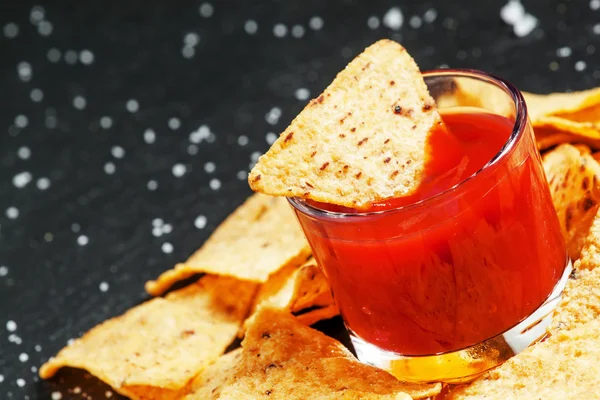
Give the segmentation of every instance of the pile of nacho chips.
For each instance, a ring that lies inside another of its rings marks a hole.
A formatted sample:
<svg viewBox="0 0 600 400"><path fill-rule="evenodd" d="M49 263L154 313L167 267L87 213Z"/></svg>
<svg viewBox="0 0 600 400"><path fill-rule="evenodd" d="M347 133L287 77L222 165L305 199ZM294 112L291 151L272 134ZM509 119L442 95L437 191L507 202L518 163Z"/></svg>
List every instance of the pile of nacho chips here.
<svg viewBox="0 0 600 400"><path fill-rule="evenodd" d="M325 276L311 255L311 250L286 199L255 194L244 202L189 259L146 284L146 289L154 298L95 327L61 351L40 369L41 378L50 378L62 367L83 368L113 387L118 392L133 399L308 399L415 399L432 397L443 391L440 383L416 384L402 382L382 370L359 363L341 343L307 326L338 314ZM600 166L597 161L600 148L600 88L577 93L544 95L524 94L563 233L575 268L549 330L549 338L533 346L468 385L444 389L444 399L600 398L589 393L600 393L600 321ZM167 293L172 285L196 275L200 277L188 286ZM225 353L237 337L244 337L240 348ZM476 102L478 95L464 93L465 102Z"/></svg>

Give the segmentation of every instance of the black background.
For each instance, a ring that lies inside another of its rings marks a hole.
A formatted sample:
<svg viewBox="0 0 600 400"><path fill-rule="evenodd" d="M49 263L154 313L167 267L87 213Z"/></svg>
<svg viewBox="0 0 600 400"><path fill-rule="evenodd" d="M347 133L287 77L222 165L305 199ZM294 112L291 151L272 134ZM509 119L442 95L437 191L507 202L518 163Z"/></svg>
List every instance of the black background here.
<svg viewBox="0 0 600 400"><path fill-rule="evenodd" d="M524 1L525 9L539 20L535 31L519 38L499 14L506 1L349 1L212 1L212 16L201 16L199 1L115 1L97 2L5 0L0 9L0 81L0 359L0 399L48 399L57 390L65 399L104 398L107 388L81 373L66 370L51 382L39 382L34 369L68 342L99 322L116 315L146 299L142 283L190 255L226 215L250 193L243 172L248 170L254 153L266 150L268 132L280 133L307 101L296 98L296 89L306 88L314 98L352 57L377 39L387 37L401 41L424 70L443 66L477 68L503 76L524 91L543 92L584 89L597 85L600 77L600 36L594 33L594 25L600 22L600 12L592 1ZM382 25L372 30L366 22L371 15L381 19L392 6L400 7L405 21L398 31ZM190 154L190 133L208 125L214 140L197 144L197 154ZM182 55L185 34L198 33L200 40L191 59ZM30 22L33 6L42 6L53 30L46 36L48 25ZM418 27L410 25L411 16L422 16L432 8L437 18ZM156 238L152 230L155 217L171 225L172 231ZM85 50L93 52L92 64L64 60ZM17 74L22 61L31 65L31 78L25 81ZM270 125L265 115L276 106L282 111L278 122ZM23 172L30 173L33 180L23 187L14 177ZM289 29L285 37L276 37L272 29L281 22ZM255 20L259 29L252 36L244 30L246 21ZM183 176L175 177L172 167L181 162L187 169ZM310 20L317 15L324 21L320 30L310 28ZM139 111L131 113L125 106L129 99L138 100ZM154 129L156 142L146 143L143 132ZM111 152L115 145L124 148L124 158L115 158ZM291 35L294 24L306 30L300 39ZM84 110L73 106L75 96L86 98ZM207 218L206 227L198 229L194 222L201 214ZM103 115L111 118L112 126L106 130L99 123ZM61 60L49 60L49 49L60 50ZM33 102L31 95L33 89L41 89L44 98ZM48 178L51 186L41 191L39 178ZM11 37L9 23L18 24L18 36ZM178 130L168 127L171 117L181 122ZM105 173L106 163L114 163L114 174ZM18 328L12 333L5 324L13 320ZM215 172L205 171L207 161L215 164ZM157 181L156 191L147 189L150 180ZM247 145L239 145L240 135L249 137ZM222 185L216 190L209 185L214 178Z"/></svg>

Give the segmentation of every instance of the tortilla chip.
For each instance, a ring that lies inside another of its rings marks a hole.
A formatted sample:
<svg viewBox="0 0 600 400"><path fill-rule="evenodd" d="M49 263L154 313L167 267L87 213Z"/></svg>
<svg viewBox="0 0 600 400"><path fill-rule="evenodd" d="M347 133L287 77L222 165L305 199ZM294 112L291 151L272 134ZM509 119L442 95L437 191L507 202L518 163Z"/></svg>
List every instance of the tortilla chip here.
<svg viewBox="0 0 600 400"><path fill-rule="evenodd" d="M234 338L248 310L257 287L256 284L241 282L233 278L206 275L194 284L171 293L164 298L156 298L131 309L123 315L109 320L97 326L65 348L40 368L40 376L44 379L50 378L62 367L72 367L86 370L111 386L118 392L135 399L156 399L175 398L185 390L190 380L209 364L219 357Z"/></svg>
<svg viewBox="0 0 600 400"><path fill-rule="evenodd" d="M600 140L600 127L597 123L587 122L579 122L573 121L559 117L551 116L544 116L536 120L533 124L534 131L538 129L542 130L551 129L558 132L569 133L577 137L585 138L593 140Z"/></svg>
<svg viewBox="0 0 600 400"><path fill-rule="evenodd" d="M600 266L600 210L595 216L591 227L584 241L579 259L578 258L574 265L575 269L579 271L588 270L593 270Z"/></svg>
<svg viewBox="0 0 600 400"><path fill-rule="evenodd" d="M588 90L568 93L555 93L547 95L542 95L523 92L531 119L534 123L539 118L546 116L556 116L565 118L573 121L588 122L600 121L600 87Z"/></svg>
<svg viewBox="0 0 600 400"><path fill-rule="evenodd" d="M249 175L248 180L252 190L276 196L301 197L321 202L357 208L362 208L373 202L409 194L417 188L420 182L427 154L427 141L430 130L442 123L416 63L401 45L389 40L382 40L369 47L346 67L317 99L312 100L260 159Z"/></svg>
<svg viewBox="0 0 600 400"><path fill-rule="evenodd" d="M595 320L569 331L561 331L556 335L523 351L498 368L484 375L469 385L457 388L444 398L453 400L482 399L543 399L548 400L557 399L585 399L598 398L598 380L600 376L600 343L598 339L600 332L600 320Z"/></svg>
<svg viewBox="0 0 600 400"><path fill-rule="evenodd" d="M583 155L588 154L592 154L591 148L588 145L584 144L574 144L573 146Z"/></svg>
<svg viewBox="0 0 600 400"><path fill-rule="evenodd" d="M579 144L585 145L595 150L600 149L600 139L593 139L570 133L559 131L552 129L546 129L538 128L534 130L538 151L544 151L560 144L569 143L574 145Z"/></svg>
<svg viewBox="0 0 600 400"><path fill-rule="evenodd" d="M299 267L288 268L281 270L272 276L260 289L255 299L254 309L263 306L284 309L293 313L299 312L312 307L321 307L333 305L334 302L328 282L325 276L313 257L306 262L306 263Z"/></svg>
<svg viewBox="0 0 600 400"><path fill-rule="evenodd" d="M330 319L338 315L339 315L339 310L335 304L331 304L331 305L315 309L296 315L297 320L305 325L309 326L317 323L322 320Z"/></svg>
<svg viewBox="0 0 600 400"><path fill-rule="evenodd" d="M552 334L556 334L562 330L570 330L600 317L600 268L590 271L576 271L575 278L571 278L568 282L559 305L555 311L551 325L548 330Z"/></svg>
<svg viewBox="0 0 600 400"><path fill-rule="evenodd" d="M447 92L441 97L436 99L439 108L459 107L464 108L474 108L485 111L504 116L512 120L515 120L515 107L511 97L508 92L499 87L477 79L458 77L453 79L455 88L453 92Z"/></svg>
<svg viewBox="0 0 600 400"><path fill-rule="evenodd" d="M301 323L287 312L268 308L261 308L252 320L242 345L242 350L224 356L194 380L191 393L185 400L203 399L304 399L399 399L422 398L438 394L442 388L440 384L418 384L402 383L385 371L360 363L341 343Z"/></svg>
<svg viewBox="0 0 600 400"><path fill-rule="evenodd" d="M600 165L588 154L581 154L577 148L568 144L562 144L543 156L543 163L552 196L553 203L557 213L565 239L569 256L574 260L579 257L585 239L589 231L599 207L600 189L598 177L600 177Z"/></svg>
<svg viewBox="0 0 600 400"><path fill-rule="evenodd" d="M293 211L285 199L256 194L249 198L224 221L220 225L202 247L191 256L185 263L176 265L174 269L165 272L155 281L146 282L146 290L153 295L161 294L177 281L185 279L197 273L204 272L219 275L233 276L239 279L258 282L266 282L270 275L283 267L300 265L307 259L311 251Z"/></svg>

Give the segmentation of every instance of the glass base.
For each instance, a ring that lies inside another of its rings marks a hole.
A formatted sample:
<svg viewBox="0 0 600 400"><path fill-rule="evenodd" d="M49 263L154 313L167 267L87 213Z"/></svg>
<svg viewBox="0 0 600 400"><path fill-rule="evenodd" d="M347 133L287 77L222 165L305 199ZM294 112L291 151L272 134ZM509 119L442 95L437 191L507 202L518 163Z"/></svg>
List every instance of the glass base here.
<svg viewBox="0 0 600 400"><path fill-rule="evenodd" d="M456 351L427 356L404 356L394 352L383 350L365 341L349 330L350 337L358 358L362 362L384 369L402 381L415 382L429 382L433 381L451 383L463 383L471 380L509 359L534 343L545 338L547 329L551 322L553 311L561 299L562 293L572 271L572 265L569 261L561 278L546 301L527 318L512 328L503 333L467 348Z"/></svg>

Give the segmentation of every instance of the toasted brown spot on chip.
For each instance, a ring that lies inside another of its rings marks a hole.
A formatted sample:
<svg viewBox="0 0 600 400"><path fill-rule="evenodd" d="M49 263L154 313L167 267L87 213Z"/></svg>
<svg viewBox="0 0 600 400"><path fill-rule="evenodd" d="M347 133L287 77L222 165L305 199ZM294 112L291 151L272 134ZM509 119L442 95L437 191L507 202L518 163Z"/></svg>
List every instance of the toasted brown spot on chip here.
<svg viewBox="0 0 600 400"><path fill-rule="evenodd" d="M362 139L356 144L359 146L361 146L368 141L368 137L366 137Z"/></svg>
<svg viewBox="0 0 600 400"><path fill-rule="evenodd" d="M294 132L289 132L286 136L284 140L284 143L289 141L293 138Z"/></svg>
<svg viewBox="0 0 600 400"><path fill-rule="evenodd" d="M394 170L390 176L390 178L395 178L399 173L398 169L397 171L396 169L395 172Z"/></svg>
<svg viewBox="0 0 600 400"><path fill-rule="evenodd" d="M392 81L391 79L390 84L392 87L395 83L395 81L393 80Z"/></svg>
<svg viewBox="0 0 600 400"><path fill-rule="evenodd" d="M354 127L350 129L351 132L355 132L356 130L356 128Z"/></svg>
<svg viewBox="0 0 600 400"><path fill-rule="evenodd" d="M355 175L356 179L359 179L361 177L362 173L363 172L359 172Z"/></svg>
<svg viewBox="0 0 600 400"><path fill-rule="evenodd" d="M325 170L328 166L330 163L328 162L326 162L322 164L320 168L321 171Z"/></svg>
<svg viewBox="0 0 600 400"><path fill-rule="evenodd" d="M386 164L390 162L392 160L390 159L392 158L388 157L384 159L384 163L386 163Z"/></svg>
<svg viewBox="0 0 600 400"><path fill-rule="evenodd" d="M397 114L401 114L402 112L402 107L398 105L397 104L394 108L394 113Z"/></svg>

